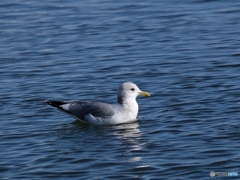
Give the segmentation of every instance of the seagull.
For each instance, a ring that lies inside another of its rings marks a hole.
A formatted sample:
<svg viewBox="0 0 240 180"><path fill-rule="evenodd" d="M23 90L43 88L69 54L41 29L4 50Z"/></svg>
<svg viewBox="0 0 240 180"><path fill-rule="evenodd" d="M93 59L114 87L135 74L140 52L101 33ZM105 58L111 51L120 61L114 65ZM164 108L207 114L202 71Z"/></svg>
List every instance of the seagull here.
<svg viewBox="0 0 240 180"><path fill-rule="evenodd" d="M150 96L149 92L141 91L137 85L131 82L126 82L122 84L118 87L117 98L117 103L109 103L102 101L93 101L89 102L77 101L51 101L45 100L46 103L63 112L82 122L90 124L101 125L113 125L132 122L136 120L138 112L138 104L136 100L137 95L141 95Z"/></svg>

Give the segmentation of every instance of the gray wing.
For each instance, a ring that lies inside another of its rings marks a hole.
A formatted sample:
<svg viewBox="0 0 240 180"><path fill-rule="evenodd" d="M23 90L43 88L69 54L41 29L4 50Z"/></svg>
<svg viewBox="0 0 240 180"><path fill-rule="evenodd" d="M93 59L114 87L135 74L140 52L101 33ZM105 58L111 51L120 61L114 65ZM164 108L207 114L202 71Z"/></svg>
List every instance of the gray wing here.
<svg viewBox="0 0 240 180"><path fill-rule="evenodd" d="M112 104L105 103L101 102L90 102L72 101L67 102L61 101L46 101L48 104L64 112L77 119L85 121L84 120L84 118L85 116L90 114L94 116L95 117L106 118L111 116L114 115L115 111L114 105Z"/></svg>
<svg viewBox="0 0 240 180"><path fill-rule="evenodd" d="M111 104L104 103L98 102L90 102L83 104L80 110L77 107L70 111L75 114L75 115L81 119L84 119L84 116L87 115L91 114L92 115L95 117L104 118L110 117L110 116L114 115L115 111L114 106Z"/></svg>

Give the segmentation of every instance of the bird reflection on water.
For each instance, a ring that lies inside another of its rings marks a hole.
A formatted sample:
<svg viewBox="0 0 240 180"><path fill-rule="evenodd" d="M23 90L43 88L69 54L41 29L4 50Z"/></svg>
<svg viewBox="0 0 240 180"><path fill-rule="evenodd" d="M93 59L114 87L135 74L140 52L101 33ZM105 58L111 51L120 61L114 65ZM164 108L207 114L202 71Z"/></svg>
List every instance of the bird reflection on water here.
<svg viewBox="0 0 240 180"><path fill-rule="evenodd" d="M111 153L107 153L113 151L114 144L119 144L122 148L118 149L119 153L124 157L123 161L128 162L137 162L142 160L142 156L139 156L139 151L141 155L141 151L145 143L140 141L143 134L139 128L139 123L138 121L131 123L121 124L117 125L105 126L90 125L82 123L78 121L74 121L73 123L61 125L57 130L56 134L58 139L56 139L59 148L61 148L65 151L71 152L70 151L78 149L80 153L85 154L85 157L102 157L111 156ZM102 150L97 150L99 146L105 146L105 150L101 149ZM92 152L94 148L94 152L98 152L98 154L93 154Z"/></svg>

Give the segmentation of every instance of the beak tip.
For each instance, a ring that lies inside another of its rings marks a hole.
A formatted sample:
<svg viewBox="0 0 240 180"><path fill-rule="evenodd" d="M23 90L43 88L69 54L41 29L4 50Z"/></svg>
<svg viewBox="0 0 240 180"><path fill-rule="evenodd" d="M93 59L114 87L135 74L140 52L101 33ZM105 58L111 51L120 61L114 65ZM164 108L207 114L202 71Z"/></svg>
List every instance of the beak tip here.
<svg viewBox="0 0 240 180"><path fill-rule="evenodd" d="M150 97L150 94L147 92L142 91L138 94L143 95Z"/></svg>

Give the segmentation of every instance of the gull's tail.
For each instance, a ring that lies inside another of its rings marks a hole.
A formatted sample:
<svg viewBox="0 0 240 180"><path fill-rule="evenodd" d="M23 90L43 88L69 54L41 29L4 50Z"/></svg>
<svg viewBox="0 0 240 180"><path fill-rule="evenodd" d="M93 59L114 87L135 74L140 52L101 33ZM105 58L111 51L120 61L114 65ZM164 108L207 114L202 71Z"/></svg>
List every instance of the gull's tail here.
<svg viewBox="0 0 240 180"><path fill-rule="evenodd" d="M71 116L76 119L80 120L80 121L84 122L86 121L82 121L82 120L84 116L80 113L81 111L82 105L86 103L87 102L77 101L53 101L45 100L45 104L46 103L59 110Z"/></svg>

